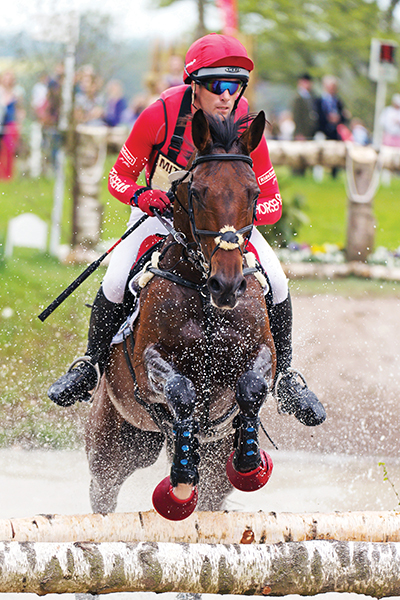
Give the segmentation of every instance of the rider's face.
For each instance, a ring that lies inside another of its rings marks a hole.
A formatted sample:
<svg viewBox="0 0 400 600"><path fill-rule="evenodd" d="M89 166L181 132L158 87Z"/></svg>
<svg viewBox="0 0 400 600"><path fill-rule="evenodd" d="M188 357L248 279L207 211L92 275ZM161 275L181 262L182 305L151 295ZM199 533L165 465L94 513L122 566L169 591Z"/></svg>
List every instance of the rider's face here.
<svg viewBox="0 0 400 600"><path fill-rule="evenodd" d="M240 92L240 88L232 95L230 95L229 90L225 90L222 94L218 95L207 90L205 87L198 83L192 82L191 84L194 95L194 104L196 109L200 109L212 115L218 115L224 117L228 116L232 111L236 99Z"/></svg>

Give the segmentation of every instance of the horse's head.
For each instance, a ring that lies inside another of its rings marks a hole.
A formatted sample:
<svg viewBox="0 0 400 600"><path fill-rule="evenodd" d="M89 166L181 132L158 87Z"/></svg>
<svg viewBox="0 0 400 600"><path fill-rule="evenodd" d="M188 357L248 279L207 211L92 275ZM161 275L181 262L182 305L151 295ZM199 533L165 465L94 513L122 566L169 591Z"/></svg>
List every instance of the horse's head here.
<svg viewBox="0 0 400 600"><path fill-rule="evenodd" d="M210 268L208 286L213 304L222 309L233 309L246 289L246 281L243 272L243 250L247 239L251 232L259 190L249 154L259 145L265 126L265 116L262 111L253 119L242 119L235 123L232 116L225 120L207 116L199 109L192 118L192 135L197 154L192 164L192 178L189 186L188 201L192 235L197 242Z"/></svg>

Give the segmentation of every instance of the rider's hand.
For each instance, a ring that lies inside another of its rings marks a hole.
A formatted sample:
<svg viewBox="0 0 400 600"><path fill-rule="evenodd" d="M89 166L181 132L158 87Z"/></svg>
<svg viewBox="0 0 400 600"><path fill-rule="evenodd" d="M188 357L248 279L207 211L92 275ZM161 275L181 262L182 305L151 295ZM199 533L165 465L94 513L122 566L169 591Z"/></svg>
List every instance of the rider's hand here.
<svg viewBox="0 0 400 600"><path fill-rule="evenodd" d="M170 207L170 200L166 193L160 190L156 189L148 189L136 194L132 200L132 203L140 208L144 212L150 216L154 216L153 210L158 209L161 214Z"/></svg>

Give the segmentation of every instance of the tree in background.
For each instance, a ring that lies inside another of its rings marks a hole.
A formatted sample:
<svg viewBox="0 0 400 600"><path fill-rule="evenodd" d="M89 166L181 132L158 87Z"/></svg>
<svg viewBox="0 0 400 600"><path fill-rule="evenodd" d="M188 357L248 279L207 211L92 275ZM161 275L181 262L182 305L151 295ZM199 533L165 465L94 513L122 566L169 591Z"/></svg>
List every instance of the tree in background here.
<svg viewBox="0 0 400 600"><path fill-rule="evenodd" d="M321 79L326 73L333 73L342 81L341 92L346 104L353 114L360 117L371 127L375 97L375 84L368 79L368 69L371 38L394 33L382 28L384 13L376 1L368 2L361 0L320 0L316 2L304 0L239 0L242 29L253 33L256 37L256 62L259 77L272 82L289 84L294 90L298 74L306 71L311 73L316 80Z"/></svg>
<svg viewBox="0 0 400 600"><path fill-rule="evenodd" d="M279 100L288 104L277 108L288 109L291 102L290 92L295 90L298 73L310 72L317 81L330 72L341 80L341 93L352 114L361 118L371 129L374 111L375 85L368 77L371 37L399 39L399 23L396 19L396 9L400 0L391 0L385 9L378 0L238 0L240 34L252 35L258 79L285 86ZM217 0L196 0L199 12L199 22L194 37L205 34L204 13L208 5L217 5ZM156 0L158 7L168 6L180 0ZM273 112L276 106L263 106Z"/></svg>

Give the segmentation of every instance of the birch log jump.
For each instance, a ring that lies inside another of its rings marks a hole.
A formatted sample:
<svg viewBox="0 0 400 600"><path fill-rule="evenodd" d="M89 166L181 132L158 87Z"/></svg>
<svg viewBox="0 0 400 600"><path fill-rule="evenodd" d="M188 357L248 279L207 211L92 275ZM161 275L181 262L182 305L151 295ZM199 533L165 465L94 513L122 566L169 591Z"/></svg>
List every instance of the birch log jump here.
<svg viewBox="0 0 400 600"><path fill-rule="evenodd" d="M322 165L326 167L346 167L346 143L342 141L330 140L319 140L297 141L275 140L267 140L271 161L274 166L283 165L287 165L293 168L306 167L312 167L316 165ZM392 171L396 171L400 169L400 149L394 147L382 146L379 153L382 168ZM353 145L355 156L360 155L361 159L366 151L365 147L354 145ZM368 147L367 152L376 152L372 147Z"/></svg>
<svg viewBox="0 0 400 600"><path fill-rule="evenodd" d="M400 543L385 543L321 541L283 543L274 545L230 545L180 544L145 542L135 544L120 542L96 544L92 543L40 543L0 542L0 593L34 593L41 595L52 593L89 593L136 592L140 591L267 595L278 596L290 594L309 595L330 592L354 592L379 598L400 595Z"/></svg>
<svg viewBox="0 0 400 600"><path fill-rule="evenodd" d="M0 540L20 542L158 542L228 544L273 544L281 542L297 542L313 540L332 540L378 542L400 542L400 512L391 511L373 512L309 513L300 514L265 512L250 513L234 512L195 512L177 527L175 523L165 520L154 511L147 512L74 515L38 515L30 518L10 519L0 520Z"/></svg>

